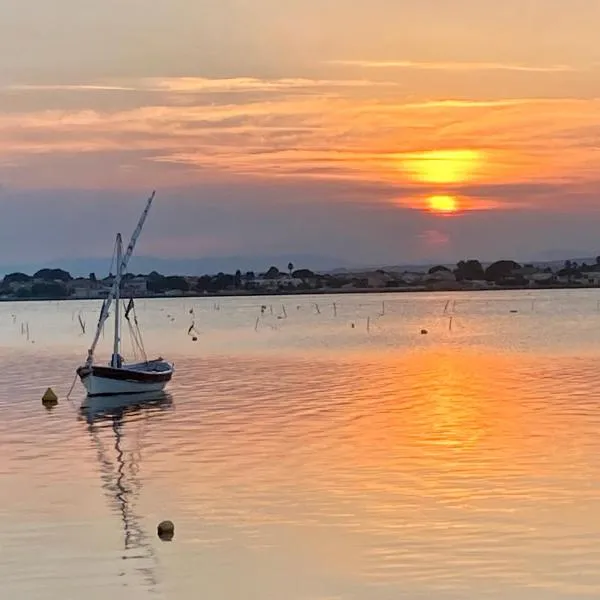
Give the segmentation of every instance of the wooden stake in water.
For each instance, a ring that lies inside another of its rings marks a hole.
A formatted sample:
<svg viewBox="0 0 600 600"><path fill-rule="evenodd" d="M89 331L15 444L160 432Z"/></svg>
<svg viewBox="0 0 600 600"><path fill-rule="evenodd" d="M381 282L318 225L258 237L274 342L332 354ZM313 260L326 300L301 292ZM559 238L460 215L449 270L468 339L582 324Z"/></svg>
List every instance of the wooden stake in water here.
<svg viewBox="0 0 600 600"><path fill-rule="evenodd" d="M449 331L453 330L452 329L453 318L454 317L450 316L449 321Z"/></svg>
<svg viewBox="0 0 600 600"><path fill-rule="evenodd" d="M335 302L333 302L333 311L334 317L337 316L337 307Z"/></svg>
<svg viewBox="0 0 600 600"><path fill-rule="evenodd" d="M260 317L257 317L256 320L254 330L257 331L260 319Z"/></svg>
<svg viewBox="0 0 600 600"><path fill-rule="evenodd" d="M447 314L448 309L450 302L450 300L447 300L443 311L443 314Z"/></svg>
<svg viewBox="0 0 600 600"><path fill-rule="evenodd" d="M282 309L283 317L286 318L287 318L287 314L286 310L285 305L282 304Z"/></svg>
<svg viewBox="0 0 600 600"><path fill-rule="evenodd" d="M366 327L368 333L370 330L370 317L367 317L367 322Z"/></svg>
<svg viewBox="0 0 600 600"><path fill-rule="evenodd" d="M319 306L316 302L315 304L315 307L317 314L321 314Z"/></svg>

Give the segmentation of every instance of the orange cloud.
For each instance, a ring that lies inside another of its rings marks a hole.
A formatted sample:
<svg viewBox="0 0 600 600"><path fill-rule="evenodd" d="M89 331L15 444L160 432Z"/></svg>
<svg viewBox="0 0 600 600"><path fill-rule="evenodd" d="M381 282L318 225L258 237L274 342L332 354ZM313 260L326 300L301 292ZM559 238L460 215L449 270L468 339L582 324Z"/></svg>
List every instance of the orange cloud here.
<svg viewBox="0 0 600 600"><path fill-rule="evenodd" d="M257 79L156 78L62 86L13 86L2 98L16 98L15 110L0 112L0 159L25 165L35 157L52 156L55 178L70 183L69 155L85 153L116 157L120 176L146 182L148 176L181 177L183 182L206 180L206 176L324 179L372 182L419 187L411 197L438 195L465 195L451 187L479 184L510 185L531 181L583 182L597 179L600 100L571 98L539 99L404 98L393 84L375 85L370 81L290 79L265 80ZM20 97L29 98L41 89L83 102L87 108L18 111ZM115 107L108 110L95 101L98 93L113 95ZM11 175L11 165L0 166L7 180L18 186L28 182ZM123 91L137 91L136 106L121 104Z"/></svg>
<svg viewBox="0 0 600 600"><path fill-rule="evenodd" d="M364 68L386 68L428 70L463 71L510 71L540 73L561 73L580 70L570 65L535 65L506 63L484 62L434 62L399 60L330 60L328 64L344 66L348 66Z"/></svg>

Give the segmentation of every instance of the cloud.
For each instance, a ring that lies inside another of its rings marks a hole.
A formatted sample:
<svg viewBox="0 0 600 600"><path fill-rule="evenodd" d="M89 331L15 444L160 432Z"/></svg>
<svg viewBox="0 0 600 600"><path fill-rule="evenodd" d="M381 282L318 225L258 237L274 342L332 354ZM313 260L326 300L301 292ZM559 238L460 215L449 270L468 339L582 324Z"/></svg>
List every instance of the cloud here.
<svg viewBox="0 0 600 600"><path fill-rule="evenodd" d="M449 71L508 71L532 73L557 73L574 72L582 69L567 65L536 65L487 62L433 62L398 60L329 60L326 64L373 69L403 69Z"/></svg>
<svg viewBox="0 0 600 600"><path fill-rule="evenodd" d="M10 84L3 87L3 91L14 92L27 92L54 91L83 92L116 91L194 94L205 93L226 92L230 93L237 92L243 93L250 92L279 92L287 90L297 90L323 88L344 88L397 86L397 82L388 82L361 80L325 80L301 78L285 78L269 80L249 77L226 78L176 77L166 77L164 78L139 78L127 81L127 83L111 82L67 84Z"/></svg>
<svg viewBox="0 0 600 600"><path fill-rule="evenodd" d="M50 110L21 110L0 112L0 178L15 188L105 187L107 183L121 189L144 185L196 185L209 181L227 185L241 181L266 181L275 186L303 182L383 185L388 191L377 199L399 206L397 188L408 192L401 206L422 207L424 194L457 194L469 201L463 204L474 209L544 205L541 195L514 186L542 181L557 186L597 181L600 100L571 98L405 98L397 88L377 88L364 82L294 79L240 79L168 78L123 81L111 87L101 82L84 83L85 108L54 108ZM139 105L124 104L120 92L127 89L140 91ZM100 104L98 86L104 94L114 95L115 105ZM60 89L66 101L79 91L50 85ZM347 194L348 201L364 201L365 195ZM192 96L194 101L181 104L177 98ZM493 198L483 192L497 185ZM479 202L475 201L474 189L482 190Z"/></svg>

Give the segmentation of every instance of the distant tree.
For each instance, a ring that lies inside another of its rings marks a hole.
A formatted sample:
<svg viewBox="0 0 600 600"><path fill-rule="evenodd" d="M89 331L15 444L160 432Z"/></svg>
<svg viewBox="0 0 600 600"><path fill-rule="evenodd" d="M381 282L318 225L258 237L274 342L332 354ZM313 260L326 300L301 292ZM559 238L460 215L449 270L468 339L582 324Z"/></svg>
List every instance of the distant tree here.
<svg viewBox="0 0 600 600"><path fill-rule="evenodd" d="M455 270L455 274L457 281L470 280L483 280L485 276L483 268L481 264L478 260L471 259L466 261L459 261Z"/></svg>
<svg viewBox="0 0 600 600"><path fill-rule="evenodd" d="M306 280L306 279L310 279L315 277L315 273L307 269L300 269L293 272L293 277L296 278Z"/></svg>
<svg viewBox="0 0 600 600"><path fill-rule="evenodd" d="M196 285L196 290L200 292L206 292L211 291L211 287L212 277L209 275L204 275L199 277Z"/></svg>
<svg viewBox="0 0 600 600"><path fill-rule="evenodd" d="M451 272L450 269L444 266L440 265L432 267L428 270L428 274L432 275L438 272Z"/></svg>
<svg viewBox="0 0 600 600"><path fill-rule="evenodd" d="M595 260L596 265L600 266L600 256L597 256Z"/></svg>
<svg viewBox="0 0 600 600"><path fill-rule="evenodd" d="M97 280L96 276L94 272L91 272L89 275L89 280L94 283L98 281Z"/></svg>
<svg viewBox="0 0 600 600"><path fill-rule="evenodd" d="M72 276L68 272L61 269L53 269L45 268L36 272L33 276L34 279L36 279L50 282L55 281L60 281L67 282L73 280Z"/></svg>
<svg viewBox="0 0 600 600"><path fill-rule="evenodd" d="M167 291L168 290L189 291L189 283L184 277L180 276L168 276L163 279L164 290Z"/></svg>
<svg viewBox="0 0 600 600"><path fill-rule="evenodd" d="M288 265L288 271L291 279L292 275L294 269L294 266L292 262L289 262Z"/></svg>
<svg viewBox="0 0 600 600"><path fill-rule="evenodd" d="M31 296L37 298L43 298L52 299L65 298L69 296L69 293L65 284L54 281L45 281L41 282L33 283L31 290Z"/></svg>
<svg viewBox="0 0 600 600"><path fill-rule="evenodd" d="M213 277L211 283L212 291L223 291L235 288L235 276L230 274L226 274L222 272Z"/></svg>
<svg viewBox="0 0 600 600"><path fill-rule="evenodd" d="M159 273L155 271L153 271L149 273L147 277L149 281L158 281L164 278L164 276Z"/></svg>
<svg viewBox="0 0 600 600"><path fill-rule="evenodd" d="M32 278L28 275L24 273L20 272L15 272L6 275L3 280L5 284L16 283L25 283L30 282Z"/></svg>
<svg viewBox="0 0 600 600"><path fill-rule="evenodd" d="M242 274L240 270L238 269L235 274L234 279L234 286L237 290L241 287L242 283Z"/></svg>
<svg viewBox="0 0 600 600"><path fill-rule="evenodd" d="M265 274L266 277L270 279L274 279L280 276L280 272L278 268L274 266L271 266Z"/></svg>
<svg viewBox="0 0 600 600"><path fill-rule="evenodd" d="M521 265L512 260L500 260L489 265L485 271L485 279L488 281L493 281L497 282L511 277L514 270L521 268Z"/></svg>
<svg viewBox="0 0 600 600"><path fill-rule="evenodd" d="M255 273L253 271L249 271L244 275L245 279L247 282L254 281L255 277Z"/></svg>

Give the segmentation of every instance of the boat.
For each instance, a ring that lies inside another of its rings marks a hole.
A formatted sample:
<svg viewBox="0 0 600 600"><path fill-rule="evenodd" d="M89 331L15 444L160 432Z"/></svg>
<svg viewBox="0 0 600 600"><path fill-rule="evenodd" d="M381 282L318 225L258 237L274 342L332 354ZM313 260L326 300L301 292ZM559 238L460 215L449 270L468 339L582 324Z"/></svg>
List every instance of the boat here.
<svg viewBox="0 0 600 600"><path fill-rule="evenodd" d="M126 250L123 255L121 234L116 235L116 257L117 271L110 291L102 306L94 338L88 352L85 363L77 368L76 372L87 392L88 397L146 393L162 391L173 376L174 366L161 357L151 360L147 359L142 343L136 316L134 318L137 331L132 335L145 360L132 363L126 363L121 354L121 303L120 290L123 277L132 254L155 196L154 191L149 198ZM94 358L96 347L109 315L109 310L114 301L114 325L113 350L110 362L105 365L95 363ZM131 298L125 312L125 317L131 326L129 315L135 308Z"/></svg>

